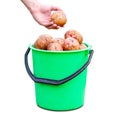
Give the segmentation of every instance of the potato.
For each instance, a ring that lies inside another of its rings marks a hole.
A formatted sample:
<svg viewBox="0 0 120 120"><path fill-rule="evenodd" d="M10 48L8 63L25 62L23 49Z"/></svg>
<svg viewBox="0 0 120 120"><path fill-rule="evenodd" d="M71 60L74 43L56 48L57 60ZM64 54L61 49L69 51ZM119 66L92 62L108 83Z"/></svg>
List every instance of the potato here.
<svg viewBox="0 0 120 120"><path fill-rule="evenodd" d="M65 39L61 38L54 38L50 41L54 42L58 42L63 48L63 46Z"/></svg>
<svg viewBox="0 0 120 120"><path fill-rule="evenodd" d="M35 48L42 49L47 49L47 45L51 42L52 38L53 37L47 34L43 34L41 35L40 35L38 39L35 41L34 46Z"/></svg>
<svg viewBox="0 0 120 120"><path fill-rule="evenodd" d="M80 44L82 43L83 39L82 35L77 31L75 30L68 30L64 35L65 39L69 37L73 37L73 38L77 39Z"/></svg>
<svg viewBox="0 0 120 120"><path fill-rule="evenodd" d="M66 37L63 47L64 50L76 50L80 49L80 45L78 41L75 39L71 37L67 38Z"/></svg>
<svg viewBox="0 0 120 120"><path fill-rule="evenodd" d="M51 21L52 21L59 26L62 27L66 24L67 20L66 15L62 12L64 11L54 11L51 15Z"/></svg>
<svg viewBox="0 0 120 120"><path fill-rule="evenodd" d="M56 42L55 42L48 44L47 49L47 50L56 51L63 51L63 50L62 46L58 43Z"/></svg>
<svg viewBox="0 0 120 120"><path fill-rule="evenodd" d="M80 49L86 49L88 47L84 44L80 44Z"/></svg>

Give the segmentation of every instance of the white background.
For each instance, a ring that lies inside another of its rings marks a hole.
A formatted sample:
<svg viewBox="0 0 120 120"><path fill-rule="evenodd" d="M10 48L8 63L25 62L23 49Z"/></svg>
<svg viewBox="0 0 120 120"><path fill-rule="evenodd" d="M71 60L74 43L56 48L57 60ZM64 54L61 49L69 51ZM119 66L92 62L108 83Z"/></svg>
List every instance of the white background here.
<svg viewBox="0 0 120 120"><path fill-rule="evenodd" d="M65 27L57 31L53 30L49 30L37 24L33 19L31 15L24 5L18 0L5 0L0 2L0 119L3 120L29 119L38 120L42 119L47 120L61 120L68 119L89 120L87 119L96 120L106 119L115 120L120 120L120 62L120 47L119 43L120 39L120 5L119 0L84 0L74 1L64 0L64 2L61 0L45 0L44 3L49 3L57 5L63 9L67 15L68 21ZM24 54L29 44L34 42L39 35L43 33L47 33L56 36L62 36L66 30L73 28L77 30L82 34L84 38L84 42L88 43L92 45L95 52L91 63L88 69L87 84L86 88L85 103L83 107L79 109L73 111L63 112L58 112L48 111L37 107L35 101L34 84L27 74L24 65Z"/></svg>

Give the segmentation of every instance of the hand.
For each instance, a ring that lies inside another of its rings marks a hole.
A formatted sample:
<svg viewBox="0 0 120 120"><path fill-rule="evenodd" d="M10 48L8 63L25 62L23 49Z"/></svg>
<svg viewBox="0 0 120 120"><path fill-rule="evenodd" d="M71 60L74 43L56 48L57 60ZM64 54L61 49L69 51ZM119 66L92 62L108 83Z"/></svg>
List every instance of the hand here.
<svg viewBox="0 0 120 120"><path fill-rule="evenodd" d="M30 11L34 19L41 25L49 29L58 29L61 27L59 26L58 26L52 22L51 23L51 18L50 18L52 10L53 11L60 11L61 9L55 6L49 5L37 4L37 6L33 7L31 11Z"/></svg>

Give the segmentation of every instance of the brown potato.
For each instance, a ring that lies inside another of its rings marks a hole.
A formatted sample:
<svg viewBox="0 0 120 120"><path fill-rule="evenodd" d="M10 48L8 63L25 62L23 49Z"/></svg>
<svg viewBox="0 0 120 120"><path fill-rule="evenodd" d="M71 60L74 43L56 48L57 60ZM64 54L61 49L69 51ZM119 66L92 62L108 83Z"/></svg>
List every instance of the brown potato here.
<svg viewBox="0 0 120 120"><path fill-rule="evenodd" d="M78 41L75 39L71 37L67 38L66 37L63 47L64 50L76 50L80 49L80 45Z"/></svg>
<svg viewBox="0 0 120 120"><path fill-rule="evenodd" d="M63 51L63 50L62 46L58 43L56 42L55 42L48 44L47 49L48 50L59 51Z"/></svg>
<svg viewBox="0 0 120 120"><path fill-rule="evenodd" d="M63 46L65 39L61 38L54 38L50 41L54 42L58 42L63 48Z"/></svg>
<svg viewBox="0 0 120 120"><path fill-rule="evenodd" d="M68 30L64 35L65 39L69 37L73 37L73 38L77 39L80 44L82 43L83 39L82 35L77 31L75 30Z"/></svg>
<svg viewBox="0 0 120 120"><path fill-rule="evenodd" d="M80 49L86 49L88 47L84 44L80 44Z"/></svg>
<svg viewBox="0 0 120 120"><path fill-rule="evenodd" d="M34 46L35 48L42 49L47 49L47 45L51 42L52 38L50 35L46 34L41 34L43 35L40 35L38 39L35 41Z"/></svg>
<svg viewBox="0 0 120 120"><path fill-rule="evenodd" d="M52 21L59 26L63 27L66 23L67 21L66 15L62 12L64 11L54 11L51 15L51 21Z"/></svg>

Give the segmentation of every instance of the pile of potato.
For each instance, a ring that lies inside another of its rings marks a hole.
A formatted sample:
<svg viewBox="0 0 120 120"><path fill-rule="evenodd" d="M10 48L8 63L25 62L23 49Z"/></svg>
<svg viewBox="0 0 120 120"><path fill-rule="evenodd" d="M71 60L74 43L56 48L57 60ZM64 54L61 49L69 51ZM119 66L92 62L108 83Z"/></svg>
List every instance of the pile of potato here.
<svg viewBox="0 0 120 120"><path fill-rule="evenodd" d="M63 51L72 50L76 50L85 49L87 47L84 43L83 45L83 38L82 36L78 31L74 30L69 30L64 34L64 38L55 38L48 34L41 34L35 42L34 45L35 48L40 49L46 50L57 51Z"/></svg>

